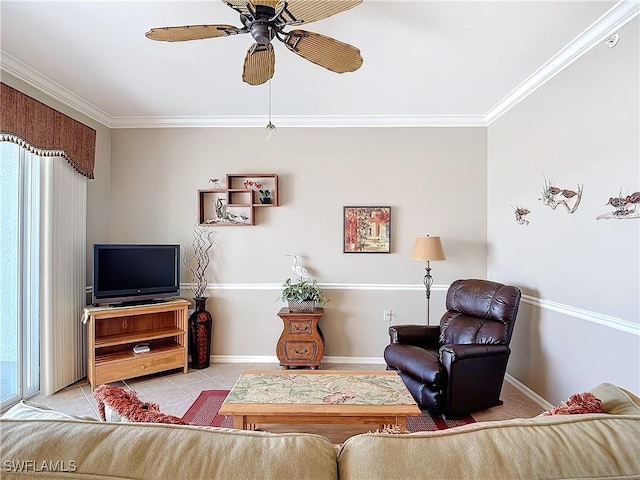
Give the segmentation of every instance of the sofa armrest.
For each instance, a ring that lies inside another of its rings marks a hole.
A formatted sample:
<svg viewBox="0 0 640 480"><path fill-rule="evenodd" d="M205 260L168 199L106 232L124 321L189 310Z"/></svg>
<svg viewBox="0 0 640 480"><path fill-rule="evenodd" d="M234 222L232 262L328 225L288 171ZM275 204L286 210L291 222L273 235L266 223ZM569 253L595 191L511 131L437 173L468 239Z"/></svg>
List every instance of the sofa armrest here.
<svg viewBox="0 0 640 480"><path fill-rule="evenodd" d="M396 325L389 327L389 334L391 343L409 344L425 348L426 347L436 347L439 345L440 331L440 326L414 325Z"/></svg>
<svg viewBox="0 0 640 480"><path fill-rule="evenodd" d="M509 346L501 344L449 344L441 346L440 350L440 359L443 364L451 364L457 361L465 360L475 358L480 358L498 355L510 355L510 350Z"/></svg>

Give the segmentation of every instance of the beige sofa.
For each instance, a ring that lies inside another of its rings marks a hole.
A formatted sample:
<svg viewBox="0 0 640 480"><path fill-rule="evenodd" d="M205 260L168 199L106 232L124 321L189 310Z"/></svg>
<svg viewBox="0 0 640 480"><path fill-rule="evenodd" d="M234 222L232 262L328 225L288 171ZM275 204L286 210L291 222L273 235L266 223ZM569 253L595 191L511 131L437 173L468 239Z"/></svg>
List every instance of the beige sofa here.
<svg viewBox="0 0 640 480"><path fill-rule="evenodd" d="M408 435L364 434L349 438L338 451L325 437L309 434L275 434L203 427L141 423L107 423L76 418L24 404L13 408L0 419L1 452L1 479L28 478L41 475L52 478L222 479L429 479L640 478L640 399L632 394L610 384L603 384L590 391L603 401L606 414L564 415L479 423L442 431L417 433Z"/></svg>

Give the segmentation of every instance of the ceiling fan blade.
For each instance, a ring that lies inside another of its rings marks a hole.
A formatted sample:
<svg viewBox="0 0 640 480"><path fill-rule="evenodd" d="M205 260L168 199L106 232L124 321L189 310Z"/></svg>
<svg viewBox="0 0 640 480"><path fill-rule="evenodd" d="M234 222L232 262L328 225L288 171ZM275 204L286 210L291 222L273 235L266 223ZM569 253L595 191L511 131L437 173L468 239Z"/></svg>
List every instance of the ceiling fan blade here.
<svg viewBox="0 0 640 480"><path fill-rule="evenodd" d="M278 12L284 3L287 3L280 17L289 25L298 25L317 21L342 12L361 4L363 0L279 0L278 5L275 7Z"/></svg>
<svg viewBox="0 0 640 480"><path fill-rule="evenodd" d="M280 0L250 0L250 4L254 7L254 11L256 5L261 5L270 7L274 9L275 9Z"/></svg>
<svg viewBox="0 0 640 480"><path fill-rule="evenodd" d="M359 49L355 47L332 38L316 33L303 30L294 30L287 33L284 42L288 49L294 52L300 56L320 66L337 73L353 72L360 68L363 62Z"/></svg>
<svg viewBox="0 0 640 480"><path fill-rule="evenodd" d="M270 7L275 9L276 5L278 4L279 0L222 0L224 3L242 15L247 15L252 16L256 11L256 5L262 5Z"/></svg>
<svg viewBox="0 0 640 480"><path fill-rule="evenodd" d="M144 35L151 40L174 42L175 41L185 41L221 37L233 35L241 33L247 33L247 31L231 25L216 24L212 25L195 25L168 27L153 28Z"/></svg>
<svg viewBox="0 0 640 480"><path fill-rule="evenodd" d="M259 85L264 83L273 77L275 68L275 54L272 44L262 45L256 43L249 48L245 57L242 76L243 81L251 85Z"/></svg>
<svg viewBox="0 0 640 480"><path fill-rule="evenodd" d="M222 0L222 2L233 9L242 14L246 14L250 12L249 11L247 7L249 0Z"/></svg>

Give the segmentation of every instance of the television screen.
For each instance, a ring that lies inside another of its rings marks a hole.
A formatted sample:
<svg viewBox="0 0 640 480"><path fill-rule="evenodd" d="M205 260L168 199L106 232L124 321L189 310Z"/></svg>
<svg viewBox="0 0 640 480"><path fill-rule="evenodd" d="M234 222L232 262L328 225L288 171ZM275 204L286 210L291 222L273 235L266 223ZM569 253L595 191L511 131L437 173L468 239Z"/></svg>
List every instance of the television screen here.
<svg viewBox="0 0 640 480"><path fill-rule="evenodd" d="M167 297L178 296L180 292L179 274L180 270L180 245L172 245L149 244L145 245L122 244L94 244L93 292L93 305L109 303L139 303L151 301Z"/></svg>

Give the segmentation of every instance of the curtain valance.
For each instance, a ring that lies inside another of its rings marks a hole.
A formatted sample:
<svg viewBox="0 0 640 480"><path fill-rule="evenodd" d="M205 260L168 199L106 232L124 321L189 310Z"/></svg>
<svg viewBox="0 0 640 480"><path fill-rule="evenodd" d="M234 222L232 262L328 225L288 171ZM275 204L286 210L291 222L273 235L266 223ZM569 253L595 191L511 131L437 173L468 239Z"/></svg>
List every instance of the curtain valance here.
<svg viewBox="0 0 640 480"><path fill-rule="evenodd" d="M0 141L8 141L19 144L20 146L41 156L63 156L77 172L89 178L94 178L93 172L95 160L96 131L89 127L1 82L0 85Z"/></svg>

